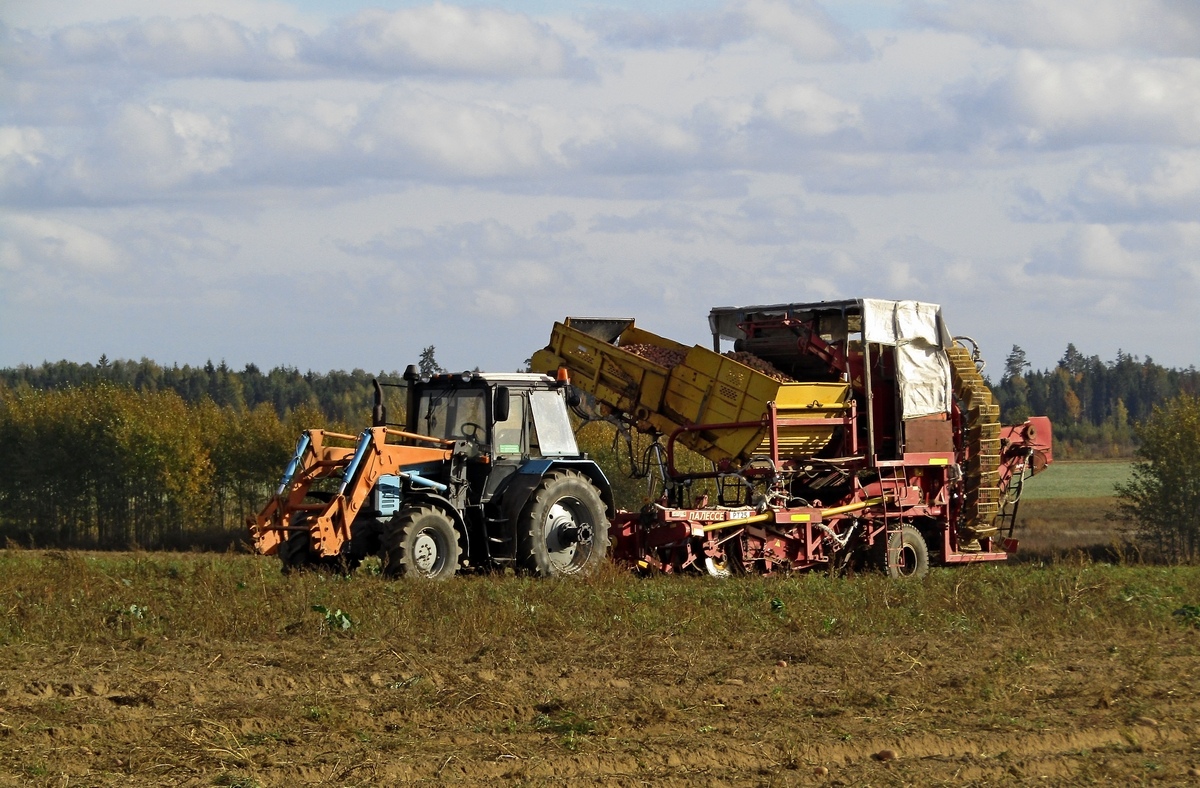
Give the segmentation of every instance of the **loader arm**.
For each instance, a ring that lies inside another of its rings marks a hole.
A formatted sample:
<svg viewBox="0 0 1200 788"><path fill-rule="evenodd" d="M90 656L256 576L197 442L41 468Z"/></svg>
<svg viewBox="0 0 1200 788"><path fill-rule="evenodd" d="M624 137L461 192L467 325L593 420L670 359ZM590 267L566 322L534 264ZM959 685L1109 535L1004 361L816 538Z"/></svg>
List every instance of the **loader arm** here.
<svg viewBox="0 0 1200 788"><path fill-rule="evenodd" d="M383 427L373 427L363 432L345 472L341 487L324 511L309 523L311 551L321 557L337 557L351 537L351 525L381 476L385 474L395 474L409 482L444 489L444 485L424 478L415 473L406 472L406 468L450 460L455 442L404 432ZM435 444L435 447L392 444L385 442L389 435Z"/></svg>
<svg viewBox="0 0 1200 788"><path fill-rule="evenodd" d="M318 479L333 476L346 466L354 450L348 447L327 445L327 440L356 441L355 436L310 429L302 434L295 451L274 494L258 514L248 518L255 551L264 555L273 555L288 537L293 513L301 511L323 509L328 505L324 502L304 502L310 487Z"/></svg>
<svg viewBox="0 0 1200 788"><path fill-rule="evenodd" d="M250 524L256 551L265 555L274 554L291 532L302 529L309 532L311 551L321 557L337 557L350 537L351 526L382 474L396 474L413 483L436 487L441 485L404 470L416 466L450 460L454 442L382 427L372 427L357 437L315 430L304 433L276 493ZM339 475L343 478L339 490L327 501L305 501L309 488L318 479ZM355 440L355 447L327 446L324 439ZM387 443L388 435L415 443L433 444L425 446ZM302 523L293 523L293 514L314 513Z"/></svg>

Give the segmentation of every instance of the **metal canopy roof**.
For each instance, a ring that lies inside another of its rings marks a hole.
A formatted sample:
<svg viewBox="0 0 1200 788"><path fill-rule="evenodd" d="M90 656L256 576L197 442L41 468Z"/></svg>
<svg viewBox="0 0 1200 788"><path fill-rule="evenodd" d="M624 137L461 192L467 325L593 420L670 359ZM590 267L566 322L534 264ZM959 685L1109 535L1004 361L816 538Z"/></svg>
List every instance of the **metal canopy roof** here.
<svg viewBox="0 0 1200 788"><path fill-rule="evenodd" d="M766 314L783 317L793 317L800 313L827 312L861 312L863 298L842 300L800 303L787 303L768 305L756 305L737 307L714 307L710 312L709 319L710 329L714 335L729 339L738 339L744 337L738 325L745 322L746 316L752 314Z"/></svg>

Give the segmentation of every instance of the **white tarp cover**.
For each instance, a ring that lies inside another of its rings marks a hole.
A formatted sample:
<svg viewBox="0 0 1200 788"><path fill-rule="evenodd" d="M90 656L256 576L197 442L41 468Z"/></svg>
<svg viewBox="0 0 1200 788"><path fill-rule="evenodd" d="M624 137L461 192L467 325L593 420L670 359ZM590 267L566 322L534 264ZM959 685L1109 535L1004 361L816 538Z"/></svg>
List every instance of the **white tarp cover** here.
<svg viewBox="0 0 1200 788"><path fill-rule="evenodd" d="M863 298L863 332L865 341L896 346L897 373L902 401L902 416L906 419L949 412L952 394L949 360L944 351L952 341L943 323L938 305L913 301L895 301Z"/></svg>

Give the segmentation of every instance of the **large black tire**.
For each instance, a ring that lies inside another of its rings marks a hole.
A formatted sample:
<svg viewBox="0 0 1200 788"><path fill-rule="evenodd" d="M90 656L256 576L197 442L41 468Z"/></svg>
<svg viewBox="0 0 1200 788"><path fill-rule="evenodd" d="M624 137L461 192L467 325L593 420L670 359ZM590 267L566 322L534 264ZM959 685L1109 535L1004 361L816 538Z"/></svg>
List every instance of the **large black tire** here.
<svg viewBox="0 0 1200 788"><path fill-rule="evenodd" d="M560 470L546 475L532 494L518 524L520 563L525 570L544 576L583 575L594 573L606 560L609 544L608 524L605 505L598 490L588 478L574 471Z"/></svg>
<svg viewBox="0 0 1200 788"><path fill-rule="evenodd" d="M310 549L311 533L306 527L302 530L293 530L285 533L285 537L277 549L276 554L282 565L281 570L283 574L313 570L335 569L338 562L332 559L322 559ZM291 514L290 526L295 527L306 526L313 515L302 511L298 511ZM310 490L305 495L305 502L318 501L327 504L332 498L332 493Z"/></svg>
<svg viewBox="0 0 1200 788"><path fill-rule="evenodd" d="M426 505L406 508L392 518L385 527L382 542L383 575L391 577L409 577L431 580L443 580L453 576L457 571L462 553L459 534L451 517L445 512L433 506Z"/></svg>
<svg viewBox="0 0 1200 788"><path fill-rule="evenodd" d="M900 531L889 534L887 540L887 549L884 558L884 567L889 577L898 579L909 578L923 578L929 570L929 555L927 545L919 530L910 524L904 524Z"/></svg>
<svg viewBox="0 0 1200 788"><path fill-rule="evenodd" d="M285 538L278 546L276 553L281 562L281 570L284 575L317 567L317 557L310 551L310 535L308 530L286 531ZM300 525L300 519L293 519L293 525Z"/></svg>

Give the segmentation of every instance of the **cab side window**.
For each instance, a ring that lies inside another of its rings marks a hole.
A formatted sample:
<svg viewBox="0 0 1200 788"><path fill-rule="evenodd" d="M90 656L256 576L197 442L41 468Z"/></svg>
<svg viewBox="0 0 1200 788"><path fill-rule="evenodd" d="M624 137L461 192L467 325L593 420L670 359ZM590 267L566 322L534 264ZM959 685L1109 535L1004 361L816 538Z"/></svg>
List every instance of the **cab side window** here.
<svg viewBox="0 0 1200 788"><path fill-rule="evenodd" d="M498 456L522 456L524 446L524 428L526 417L526 406L524 397L513 395L510 401L509 417L504 421L495 423L493 447L494 454Z"/></svg>

